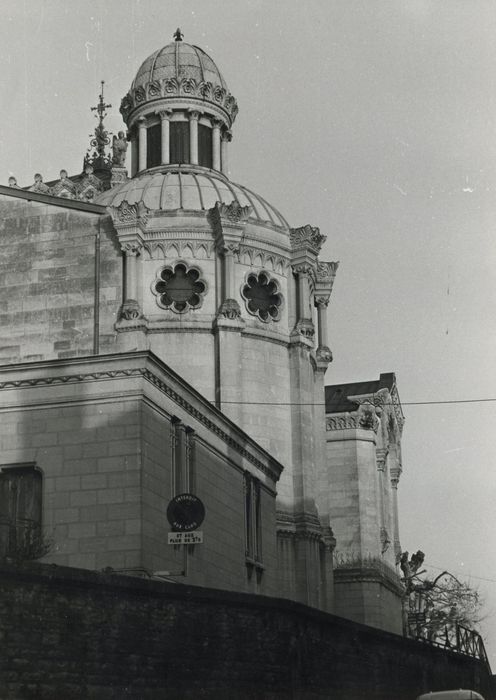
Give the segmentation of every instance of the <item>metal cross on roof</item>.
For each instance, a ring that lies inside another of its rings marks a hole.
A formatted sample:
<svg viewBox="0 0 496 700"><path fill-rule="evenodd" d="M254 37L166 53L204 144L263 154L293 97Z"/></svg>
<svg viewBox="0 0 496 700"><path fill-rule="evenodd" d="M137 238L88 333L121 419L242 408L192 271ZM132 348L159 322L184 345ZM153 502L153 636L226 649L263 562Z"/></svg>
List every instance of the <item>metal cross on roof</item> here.
<svg viewBox="0 0 496 700"><path fill-rule="evenodd" d="M99 113L95 117L99 118L101 124L106 115L105 109L113 107L111 106L113 105L104 103L104 82L102 79L101 84L101 93L99 96L99 101L96 107L91 107L91 111L96 111Z"/></svg>

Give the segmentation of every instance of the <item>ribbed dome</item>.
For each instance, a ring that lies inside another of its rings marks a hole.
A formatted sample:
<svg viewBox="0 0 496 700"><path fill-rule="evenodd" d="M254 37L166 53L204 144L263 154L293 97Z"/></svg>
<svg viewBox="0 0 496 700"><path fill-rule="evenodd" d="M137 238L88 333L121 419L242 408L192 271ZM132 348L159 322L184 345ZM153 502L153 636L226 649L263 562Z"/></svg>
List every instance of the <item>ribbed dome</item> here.
<svg viewBox="0 0 496 700"><path fill-rule="evenodd" d="M189 78L199 82L210 82L213 87L219 86L228 92L226 82L212 59L201 48L179 41L171 43L160 49L147 58L140 67L130 89L135 89L140 86L145 87L148 83L165 79L175 78L180 81L184 78Z"/></svg>
<svg viewBox="0 0 496 700"><path fill-rule="evenodd" d="M164 170L149 171L126 182L98 196L94 202L107 206L118 206L123 201L133 204L142 201L148 209L169 212L180 210L204 211L214 207L217 200L226 204L236 201L242 206L252 206L252 214L249 219L269 224L288 231L289 225L282 215L271 205L261 197L245 187L231 182L220 174L209 170L204 172L186 167L175 167Z"/></svg>
<svg viewBox="0 0 496 700"><path fill-rule="evenodd" d="M177 99L181 97L210 103L227 113L229 123L233 122L238 110L235 98L230 94L226 83L213 60L199 47L179 41L175 41L156 51L143 62L139 69L128 93L123 99L121 105L121 112L126 121L133 110L149 102L167 98Z"/></svg>

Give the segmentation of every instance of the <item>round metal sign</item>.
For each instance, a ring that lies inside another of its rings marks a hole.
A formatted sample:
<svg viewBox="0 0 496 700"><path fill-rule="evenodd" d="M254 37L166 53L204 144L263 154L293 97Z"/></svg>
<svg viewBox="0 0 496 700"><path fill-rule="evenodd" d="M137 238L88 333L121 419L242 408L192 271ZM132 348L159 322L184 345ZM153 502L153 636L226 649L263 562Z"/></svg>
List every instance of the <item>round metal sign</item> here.
<svg viewBox="0 0 496 700"><path fill-rule="evenodd" d="M176 496L169 502L167 509L167 518L173 530L177 532L189 532L197 529L202 523L205 517L205 508L201 500L195 495L188 493L184 493Z"/></svg>

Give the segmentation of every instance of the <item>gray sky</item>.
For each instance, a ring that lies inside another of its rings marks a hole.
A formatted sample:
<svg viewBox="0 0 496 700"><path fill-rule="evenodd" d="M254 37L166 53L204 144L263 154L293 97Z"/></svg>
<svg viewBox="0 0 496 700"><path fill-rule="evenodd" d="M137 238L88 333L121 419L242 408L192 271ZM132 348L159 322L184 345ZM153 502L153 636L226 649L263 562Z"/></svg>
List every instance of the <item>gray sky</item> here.
<svg viewBox="0 0 496 700"><path fill-rule="evenodd" d="M496 398L496 298L494 227L496 220L496 3L492 0L235 0L87 0L83 3L54 0L0 0L3 119L0 140L0 182L15 174L22 185L32 183L35 171L48 180L57 177L60 169L79 172L90 134L96 123L88 108L96 104L101 79L106 80L105 97L113 106L106 125L115 132L122 128L118 107L143 59L167 42L178 25L188 42L202 46L217 63L240 107L230 151L231 179L257 191L279 208L292 225L315 224L328 236L322 258L341 261L329 310L330 343L335 359L327 374L327 383L374 379L383 371L395 371L406 417L403 444L403 475L399 485L402 548L426 552L426 564L449 570L479 587L487 602L486 645L496 668L496 539L493 522L496 494L491 433L495 426L496 402L412 406L408 403Z"/></svg>

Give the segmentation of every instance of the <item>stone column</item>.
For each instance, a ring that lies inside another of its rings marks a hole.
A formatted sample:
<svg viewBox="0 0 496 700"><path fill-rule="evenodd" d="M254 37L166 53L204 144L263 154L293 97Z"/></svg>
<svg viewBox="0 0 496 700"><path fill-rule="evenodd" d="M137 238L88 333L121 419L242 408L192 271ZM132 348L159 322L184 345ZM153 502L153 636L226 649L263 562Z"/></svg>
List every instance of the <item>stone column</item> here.
<svg viewBox="0 0 496 700"><path fill-rule="evenodd" d="M228 176L228 170L229 172L228 163L228 145L232 139L232 133L227 130L222 133L221 148L221 165L222 173Z"/></svg>
<svg viewBox="0 0 496 700"><path fill-rule="evenodd" d="M221 167L220 139L221 137L220 132L220 128L223 123L219 120L213 120L212 123L213 128L212 141L212 161L214 170L220 171Z"/></svg>
<svg viewBox="0 0 496 700"><path fill-rule="evenodd" d="M138 143L136 130L133 130L131 137L131 177L135 176L138 170Z"/></svg>
<svg viewBox="0 0 496 700"><path fill-rule="evenodd" d="M401 548L399 536L398 498L397 491L401 471L399 467L390 469L393 506L393 527L394 551L396 556L401 555Z"/></svg>
<svg viewBox="0 0 496 700"><path fill-rule="evenodd" d="M298 286L298 320L296 326L296 330L300 333L311 338L314 334L314 329L312 320L310 316L310 297L309 276L311 269L310 265L305 264L293 265L293 271L297 274Z"/></svg>
<svg viewBox="0 0 496 700"><path fill-rule="evenodd" d="M161 163L167 165L170 161L170 120L169 122L171 111L169 110L162 110L157 113L160 118L161 122Z"/></svg>
<svg viewBox="0 0 496 700"><path fill-rule="evenodd" d="M122 244L122 249L126 257L125 262L125 299L121 309L120 315L123 320L134 320L141 317L141 310L137 299L138 295L137 274L137 257L140 253L141 247L140 243L129 242Z"/></svg>
<svg viewBox="0 0 496 700"><path fill-rule="evenodd" d="M198 111L193 110L189 112L189 129L190 151L190 163L194 165L198 165L198 121L200 114Z"/></svg>
<svg viewBox="0 0 496 700"><path fill-rule="evenodd" d="M146 119L142 116L138 121L138 149L139 153L138 162L138 170L141 171L145 170L147 165L147 136Z"/></svg>
<svg viewBox="0 0 496 700"><path fill-rule="evenodd" d="M235 297L235 290L234 292L235 281L234 256L238 249L238 244L226 244L223 249L224 259L225 262L224 267L224 297L223 301L226 299L231 299Z"/></svg>
<svg viewBox="0 0 496 700"><path fill-rule="evenodd" d="M385 474L387 453L385 449L376 449L376 461L378 477L378 485L379 495L378 499L380 535L381 545L381 553L384 554L388 548L390 543L389 534L386 527L386 517L384 496L385 480L384 478Z"/></svg>

